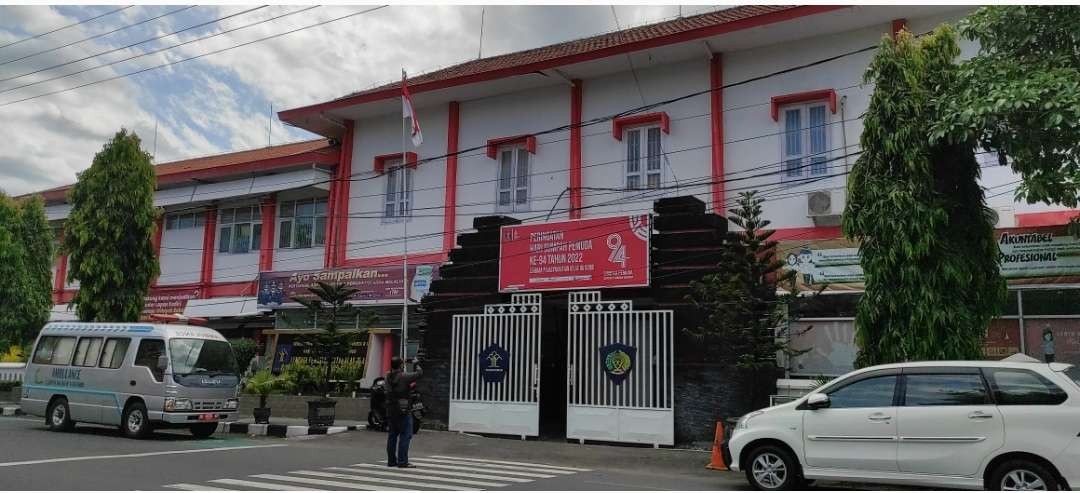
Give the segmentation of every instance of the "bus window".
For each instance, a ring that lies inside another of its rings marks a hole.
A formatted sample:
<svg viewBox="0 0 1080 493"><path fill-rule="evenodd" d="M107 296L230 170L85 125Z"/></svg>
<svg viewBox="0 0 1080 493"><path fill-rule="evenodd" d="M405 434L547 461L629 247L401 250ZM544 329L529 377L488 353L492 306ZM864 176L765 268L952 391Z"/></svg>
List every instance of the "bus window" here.
<svg viewBox="0 0 1080 493"><path fill-rule="evenodd" d="M99 366L103 368L117 369L122 366L126 353L130 343L130 339L124 338L109 338L105 343L102 353Z"/></svg>
<svg viewBox="0 0 1080 493"><path fill-rule="evenodd" d="M79 339L75 352L74 360L71 365L85 367L90 366L94 366L98 360L102 346L103 338L99 337L83 337Z"/></svg>
<svg viewBox="0 0 1080 493"><path fill-rule="evenodd" d="M70 363L72 355L76 342L75 337L45 336L40 339L33 358L33 362L37 364L43 364L66 365Z"/></svg>
<svg viewBox="0 0 1080 493"><path fill-rule="evenodd" d="M134 365L148 368L157 382L163 382L164 370L158 367L158 361L159 357L165 354L165 350L164 341L157 339L143 339L140 342L136 355Z"/></svg>

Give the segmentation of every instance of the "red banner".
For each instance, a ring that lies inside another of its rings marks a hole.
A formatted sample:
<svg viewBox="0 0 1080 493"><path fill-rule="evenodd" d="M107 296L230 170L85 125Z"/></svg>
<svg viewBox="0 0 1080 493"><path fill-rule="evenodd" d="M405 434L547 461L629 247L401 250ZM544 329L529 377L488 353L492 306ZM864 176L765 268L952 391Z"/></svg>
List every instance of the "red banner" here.
<svg viewBox="0 0 1080 493"><path fill-rule="evenodd" d="M200 290L196 287L183 287L179 288L160 287L156 288L152 288L149 293L145 298L145 302L143 310L143 315L160 314L178 314L184 312L188 300L198 298Z"/></svg>
<svg viewBox="0 0 1080 493"><path fill-rule="evenodd" d="M503 226L500 237L499 288L500 292L649 286L649 268L651 223L648 214L525 225Z"/></svg>

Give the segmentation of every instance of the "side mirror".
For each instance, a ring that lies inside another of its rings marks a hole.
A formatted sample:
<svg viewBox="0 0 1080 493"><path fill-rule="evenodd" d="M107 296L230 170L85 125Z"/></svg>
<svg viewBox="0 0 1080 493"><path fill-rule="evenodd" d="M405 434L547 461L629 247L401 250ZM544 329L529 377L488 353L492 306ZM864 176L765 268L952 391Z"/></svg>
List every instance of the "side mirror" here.
<svg viewBox="0 0 1080 493"><path fill-rule="evenodd" d="M827 408L830 406L830 399L828 395L820 393L815 393L810 395L806 402L807 407L812 410L816 409Z"/></svg>
<svg viewBox="0 0 1080 493"><path fill-rule="evenodd" d="M157 359L157 368L161 370L161 371L165 371L168 367L169 361L167 355L159 355Z"/></svg>

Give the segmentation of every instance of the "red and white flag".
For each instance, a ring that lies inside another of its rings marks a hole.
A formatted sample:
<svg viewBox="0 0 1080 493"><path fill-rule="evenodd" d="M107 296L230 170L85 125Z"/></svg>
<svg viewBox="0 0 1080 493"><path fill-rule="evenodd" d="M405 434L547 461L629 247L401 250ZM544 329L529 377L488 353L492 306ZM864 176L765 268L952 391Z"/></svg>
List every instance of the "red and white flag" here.
<svg viewBox="0 0 1080 493"><path fill-rule="evenodd" d="M418 147L423 143L423 138L421 130L406 82L406 74L404 70L402 72L402 101L403 119L409 120L410 126L410 136L414 147Z"/></svg>

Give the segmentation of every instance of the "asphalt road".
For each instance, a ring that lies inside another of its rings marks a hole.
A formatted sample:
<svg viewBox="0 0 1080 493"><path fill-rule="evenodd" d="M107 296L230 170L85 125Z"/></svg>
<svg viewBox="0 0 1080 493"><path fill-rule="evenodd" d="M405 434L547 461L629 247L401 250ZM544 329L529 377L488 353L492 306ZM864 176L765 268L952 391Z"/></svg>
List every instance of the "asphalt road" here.
<svg viewBox="0 0 1080 493"><path fill-rule="evenodd" d="M385 434L363 431L296 439L222 435L199 441L181 431L156 433L150 440L126 440L116 429L84 425L69 433L48 432L40 419L17 417L0 419L0 490L172 490L195 489L265 490L319 489L324 490L370 489L447 490L717 490L748 489L744 479L738 474L706 470L709 454L696 451L512 440L424 430L414 438L410 460L420 467L408 470L385 468Z"/></svg>

